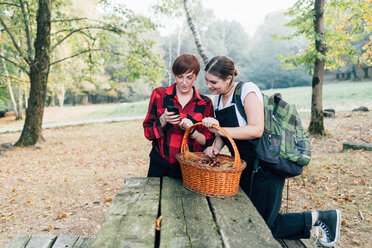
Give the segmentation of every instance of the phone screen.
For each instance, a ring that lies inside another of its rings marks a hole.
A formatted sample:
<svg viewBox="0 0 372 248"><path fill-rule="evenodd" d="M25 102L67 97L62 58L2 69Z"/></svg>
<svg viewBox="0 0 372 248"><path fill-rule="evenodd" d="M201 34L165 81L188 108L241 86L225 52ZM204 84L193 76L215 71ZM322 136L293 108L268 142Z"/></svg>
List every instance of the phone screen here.
<svg viewBox="0 0 372 248"><path fill-rule="evenodd" d="M173 106L167 106L167 111L170 112L174 112L175 115L179 115L180 113L179 114L179 109L177 107Z"/></svg>

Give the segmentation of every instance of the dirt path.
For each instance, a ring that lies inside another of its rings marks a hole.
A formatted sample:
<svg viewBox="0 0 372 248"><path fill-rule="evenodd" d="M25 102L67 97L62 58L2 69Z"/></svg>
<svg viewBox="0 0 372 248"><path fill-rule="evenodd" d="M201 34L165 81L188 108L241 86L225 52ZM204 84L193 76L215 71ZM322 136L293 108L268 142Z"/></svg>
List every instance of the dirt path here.
<svg viewBox="0 0 372 248"><path fill-rule="evenodd" d="M4 247L9 240L19 234L26 233L69 233L94 237L102 222L117 191L122 187L124 178L128 176L145 176L148 168L148 154L152 144L144 138L141 120L113 123L102 123L91 125L46 129L42 132L47 141L32 148L12 148L3 152L0 159L0 247ZM312 138L312 161L305 169L302 175L290 180L289 212L317 209L337 208L341 210L343 215L342 232L340 247L372 247L370 236L372 217L371 178L372 174L371 163L372 159L371 152L359 151L342 151L342 143L347 140L352 140L362 142L361 138L372 141L371 128L372 112L338 112L336 119L324 119L328 137ZM20 132L0 134L0 144L13 143L19 138ZM284 194L283 199L283 212L286 203ZM308 126L308 119L304 119L304 125Z"/></svg>

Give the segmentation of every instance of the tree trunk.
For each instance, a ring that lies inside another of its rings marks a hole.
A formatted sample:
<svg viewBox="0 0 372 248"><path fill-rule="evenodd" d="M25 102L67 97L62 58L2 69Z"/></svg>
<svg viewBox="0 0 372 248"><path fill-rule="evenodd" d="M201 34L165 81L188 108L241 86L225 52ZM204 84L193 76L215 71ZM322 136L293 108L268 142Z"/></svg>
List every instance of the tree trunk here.
<svg viewBox="0 0 372 248"><path fill-rule="evenodd" d="M347 72L346 75L346 80L350 80L351 78L351 72Z"/></svg>
<svg viewBox="0 0 372 248"><path fill-rule="evenodd" d="M172 48L171 39L169 39L169 68L168 72L169 76L169 80L168 83L170 87L172 83L171 74L172 76L172 58L171 53L172 51L171 46Z"/></svg>
<svg viewBox="0 0 372 248"><path fill-rule="evenodd" d="M315 43L317 52L317 56L315 60L314 70L312 82L312 97L311 114L311 118L309 128L309 133L317 135L324 135L325 133L323 120L322 93L322 88L324 73L326 50L325 37L323 21L324 19L324 4L325 0L315 0L315 14L314 27L316 35L321 38L316 39Z"/></svg>
<svg viewBox="0 0 372 248"><path fill-rule="evenodd" d="M352 66L352 80L355 81L359 80L359 78L357 76L356 70L356 66L354 63Z"/></svg>
<svg viewBox="0 0 372 248"><path fill-rule="evenodd" d="M181 55L180 54L182 41L181 36L182 32L180 31L183 30L182 23L178 29L177 44L177 56Z"/></svg>
<svg viewBox="0 0 372 248"><path fill-rule="evenodd" d="M369 78L368 72L368 68L370 68L366 66L363 68L364 73L364 77L362 78L367 79Z"/></svg>
<svg viewBox="0 0 372 248"><path fill-rule="evenodd" d="M65 90L65 85L63 81L61 84L61 89L58 97L59 107L63 107L64 106Z"/></svg>
<svg viewBox="0 0 372 248"><path fill-rule="evenodd" d="M35 59L30 64L30 72L29 76L31 85L29 99L25 122L21 136L15 145L18 146L30 146L35 144L42 138L42 124L46 94L49 70L50 68L50 42L51 20L51 0L39 0L38 3L39 3L37 15L37 33L34 45L35 49Z"/></svg>
<svg viewBox="0 0 372 248"><path fill-rule="evenodd" d="M54 107L55 105L55 97L53 93L49 96L49 101L47 105L49 107Z"/></svg>
<svg viewBox="0 0 372 248"><path fill-rule="evenodd" d="M85 93L82 97L81 105L85 105L89 104L89 93Z"/></svg>
<svg viewBox="0 0 372 248"><path fill-rule="evenodd" d="M5 62L3 58L2 59L3 68L7 83L10 96L13 107L13 110L17 121L18 112L16 102L15 100L13 91L11 82L9 76L8 70L7 70ZM1 55L3 56L3 54L1 51Z"/></svg>
<svg viewBox="0 0 372 248"><path fill-rule="evenodd" d="M28 107L28 102L27 91L26 90L24 91L24 95L25 109L29 108Z"/></svg>
<svg viewBox="0 0 372 248"><path fill-rule="evenodd" d="M16 116L16 120L22 120L23 118L23 94L21 88L19 88L17 89L18 93L18 100L17 109L18 115Z"/></svg>
<svg viewBox="0 0 372 248"><path fill-rule="evenodd" d="M184 0L184 9L186 13L187 21L191 31L194 37L195 42L198 52L200 54L205 66L208 62L208 58L205 52L205 50L201 42L199 34L194 23L192 19L188 5L188 0Z"/></svg>

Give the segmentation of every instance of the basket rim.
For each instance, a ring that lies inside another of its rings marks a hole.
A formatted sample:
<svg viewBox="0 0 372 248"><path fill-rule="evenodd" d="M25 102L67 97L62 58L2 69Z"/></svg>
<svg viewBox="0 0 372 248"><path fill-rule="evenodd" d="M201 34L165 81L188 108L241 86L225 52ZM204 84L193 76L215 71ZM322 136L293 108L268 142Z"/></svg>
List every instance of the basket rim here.
<svg viewBox="0 0 372 248"><path fill-rule="evenodd" d="M232 173L236 172L241 171L246 167L246 163L245 161L241 159L241 163L240 167L235 168L233 167L228 168L218 167L213 167L203 164L198 164L188 160L184 159L182 155L184 154L180 153L176 155L176 159L177 159L181 166L181 171L183 166L195 167L205 171L224 172L228 172ZM219 154L218 156L223 156L233 158L232 156L223 154ZM196 153L203 154L205 153L199 152L193 152Z"/></svg>
<svg viewBox="0 0 372 248"><path fill-rule="evenodd" d="M230 142L233 148L235 156L234 157L233 156L234 160L233 168L237 168L241 166L241 161L243 161L240 156L239 151L232 137L221 127L217 125L213 124L212 127L218 130L223 133ZM185 153L189 152L188 141L188 135L190 134L191 130L195 128L196 126L203 125L203 123L201 122L197 122L189 127L185 132L183 138L181 146L181 154L185 154Z"/></svg>

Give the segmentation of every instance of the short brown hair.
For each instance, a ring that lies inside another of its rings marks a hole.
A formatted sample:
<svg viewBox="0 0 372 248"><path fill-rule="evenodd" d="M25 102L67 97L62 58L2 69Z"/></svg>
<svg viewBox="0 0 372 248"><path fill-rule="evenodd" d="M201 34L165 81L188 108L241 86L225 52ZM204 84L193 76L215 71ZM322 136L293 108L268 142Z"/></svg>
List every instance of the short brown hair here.
<svg viewBox="0 0 372 248"><path fill-rule="evenodd" d="M192 72L197 76L200 70L200 63L198 58L196 55L192 54L185 53L177 57L174 62L172 67L172 71L174 75L179 75L183 74L187 72Z"/></svg>

